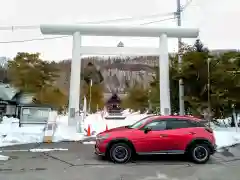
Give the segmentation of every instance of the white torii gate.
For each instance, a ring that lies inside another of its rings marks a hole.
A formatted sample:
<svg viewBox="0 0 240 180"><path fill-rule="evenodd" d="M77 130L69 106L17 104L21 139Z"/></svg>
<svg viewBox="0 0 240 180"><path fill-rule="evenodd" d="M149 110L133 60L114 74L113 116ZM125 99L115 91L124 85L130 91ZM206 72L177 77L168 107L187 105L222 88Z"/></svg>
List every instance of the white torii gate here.
<svg viewBox="0 0 240 180"><path fill-rule="evenodd" d="M138 55L159 56L159 60L160 88L160 113L166 115L171 113L170 93L169 80L169 68L168 45L168 38L194 38L198 37L199 33L199 29L187 28L161 28L157 27L135 26L120 26L98 25L54 25L41 25L40 27L42 34L61 35L72 35L73 37L72 59L71 66L70 88L69 93L69 124L71 123L71 119L75 119L75 112L79 112L80 92L80 84L81 62L81 55L85 54L106 55L114 55L118 54L125 55ZM159 48L147 48L125 47L105 47L83 46L81 44L81 36L117 36L140 37L156 37L160 39Z"/></svg>

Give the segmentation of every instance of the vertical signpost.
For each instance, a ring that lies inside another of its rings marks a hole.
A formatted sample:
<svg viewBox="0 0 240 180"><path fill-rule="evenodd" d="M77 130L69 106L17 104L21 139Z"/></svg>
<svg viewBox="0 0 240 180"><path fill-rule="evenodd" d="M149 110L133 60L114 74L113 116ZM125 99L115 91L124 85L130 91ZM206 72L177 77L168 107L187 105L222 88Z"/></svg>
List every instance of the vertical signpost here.
<svg viewBox="0 0 240 180"><path fill-rule="evenodd" d="M49 114L48 121L44 129L44 135L43 142L45 143L49 143L53 142L53 137L56 129L56 125L57 113L56 111L53 111L49 112Z"/></svg>

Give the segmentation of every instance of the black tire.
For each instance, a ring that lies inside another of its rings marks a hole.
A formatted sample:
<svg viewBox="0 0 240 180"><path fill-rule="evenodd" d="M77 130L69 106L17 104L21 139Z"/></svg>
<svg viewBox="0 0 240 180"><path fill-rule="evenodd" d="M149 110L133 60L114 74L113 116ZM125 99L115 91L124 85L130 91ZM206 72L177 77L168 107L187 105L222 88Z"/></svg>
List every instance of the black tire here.
<svg viewBox="0 0 240 180"><path fill-rule="evenodd" d="M194 163L200 164L204 164L209 160L210 156L210 150L207 144L196 144L192 145L189 152L188 152L191 159Z"/></svg>
<svg viewBox="0 0 240 180"><path fill-rule="evenodd" d="M110 160L111 160L115 163L120 163L118 164L126 163L131 159L132 155L132 149L125 143L117 143L112 145L109 151L109 156Z"/></svg>

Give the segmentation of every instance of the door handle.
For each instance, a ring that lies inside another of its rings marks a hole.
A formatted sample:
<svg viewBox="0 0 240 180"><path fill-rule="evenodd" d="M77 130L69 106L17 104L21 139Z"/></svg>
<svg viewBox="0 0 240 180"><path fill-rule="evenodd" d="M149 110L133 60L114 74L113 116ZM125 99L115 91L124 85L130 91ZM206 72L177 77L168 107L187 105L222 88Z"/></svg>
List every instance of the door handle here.
<svg viewBox="0 0 240 180"><path fill-rule="evenodd" d="M160 137L168 137L168 135L166 134L160 134Z"/></svg>
<svg viewBox="0 0 240 180"><path fill-rule="evenodd" d="M189 132L190 135L195 135L197 133L193 132Z"/></svg>

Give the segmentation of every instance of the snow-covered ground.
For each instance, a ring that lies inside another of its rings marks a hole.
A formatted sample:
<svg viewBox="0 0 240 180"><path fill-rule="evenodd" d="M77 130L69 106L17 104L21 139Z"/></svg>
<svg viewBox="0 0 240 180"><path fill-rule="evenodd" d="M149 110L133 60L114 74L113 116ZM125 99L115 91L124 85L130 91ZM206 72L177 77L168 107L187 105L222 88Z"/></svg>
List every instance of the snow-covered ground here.
<svg viewBox="0 0 240 180"><path fill-rule="evenodd" d="M240 143L240 133L238 132L234 132L233 129L235 130L235 128L227 128L225 129L221 129L223 130L218 129L214 130L214 134L215 136L216 142L218 149L225 147L227 147L235 145Z"/></svg>
<svg viewBox="0 0 240 180"><path fill-rule="evenodd" d="M123 113L126 118L122 120L106 120L102 114L98 113L92 114L86 117L84 121L84 129L85 129L84 133L76 133L76 127L72 126L68 126L67 116L58 116L56 121L57 123L57 128L53 137L53 142L68 141L76 141L83 140L86 136L86 132L90 127L90 133L94 136L98 133L106 130L106 128L109 129L117 127L124 126L132 124L142 118L146 117L146 114L140 114L139 112L131 113L128 111L124 111ZM44 125L35 125L25 126L20 128L18 125L19 120L17 119L4 117L3 121L0 125L0 147L21 144L34 143L38 143L43 142L44 133L43 128L44 130ZM218 148L226 147L227 146L231 146L240 143L240 132L236 132L236 129L234 128L214 127L214 133L215 137Z"/></svg>
<svg viewBox="0 0 240 180"><path fill-rule="evenodd" d="M84 122L84 129L86 129L87 130L90 125L91 134L98 133L99 133L106 130L106 125L108 129L110 129L122 126L130 125L143 118L147 116L147 114L141 114L137 112L129 114L125 113L126 118L121 120L111 119L106 120L105 118L101 116L101 113L97 113L87 116Z"/></svg>
<svg viewBox="0 0 240 180"><path fill-rule="evenodd" d="M0 155L0 161L6 161L10 158L7 156Z"/></svg>
<svg viewBox="0 0 240 180"><path fill-rule="evenodd" d="M22 127L19 127L19 120L14 118L8 118L4 117L2 123L0 123L0 147L14 145L20 144L37 143L43 142L44 134L44 125L26 125ZM57 119L57 128L54 134L53 138L53 142L68 141L76 141L81 140L84 138L84 134L76 133L76 127L67 126L67 117L63 116L59 116Z"/></svg>

